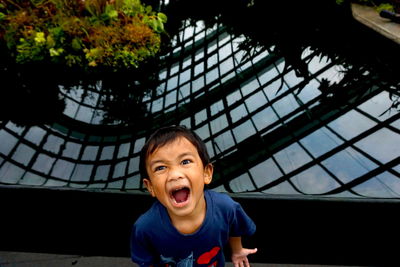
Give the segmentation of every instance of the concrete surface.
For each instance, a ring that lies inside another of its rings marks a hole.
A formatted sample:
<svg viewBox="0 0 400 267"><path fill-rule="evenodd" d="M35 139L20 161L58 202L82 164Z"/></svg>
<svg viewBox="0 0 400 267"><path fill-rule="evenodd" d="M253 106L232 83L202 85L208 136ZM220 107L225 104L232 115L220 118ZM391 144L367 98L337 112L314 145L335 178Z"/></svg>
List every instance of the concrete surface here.
<svg viewBox="0 0 400 267"><path fill-rule="evenodd" d="M36 253L14 252L0 251L0 267L69 267L73 266L80 267L87 267L91 266L98 267L133 267L138 265L131 262L130 258L116 257L109 257L93 256L91 257L75 255L64 255L50 254ZM255 267L310 267L329 266L327 265L303 265L281 264L260 264L254 263L250 266ZM233 266L230 262L225 266Z"/></svg>
<svg viewBox="0 0 400 267"><path fill-rule="evenodd" d="M400 44L400 24L393 22L389 19L384 18L380 17L379 13L373 8L368 6L352 3L352 13L354 18L360 22L381 34L394 41Z"/></svg>

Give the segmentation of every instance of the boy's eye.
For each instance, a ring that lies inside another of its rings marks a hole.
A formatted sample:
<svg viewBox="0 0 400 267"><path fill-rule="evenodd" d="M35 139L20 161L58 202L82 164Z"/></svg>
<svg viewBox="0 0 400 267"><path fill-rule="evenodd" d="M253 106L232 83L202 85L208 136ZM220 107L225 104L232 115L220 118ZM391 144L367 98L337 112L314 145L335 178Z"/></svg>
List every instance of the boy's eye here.
<svg viewBox="0 0 400 267"><path fill-rule="evenodd" d="M192 161L188 159L186 159L181 162L184 166L185 165L191 163Z"/></svg>
<svg viewBox="0 0 400 267"><path fill-rule="evenodd" d="M165 169L165 166L158 166L154 168L154 171L157 171L155 172L160 171Z"/></svg>

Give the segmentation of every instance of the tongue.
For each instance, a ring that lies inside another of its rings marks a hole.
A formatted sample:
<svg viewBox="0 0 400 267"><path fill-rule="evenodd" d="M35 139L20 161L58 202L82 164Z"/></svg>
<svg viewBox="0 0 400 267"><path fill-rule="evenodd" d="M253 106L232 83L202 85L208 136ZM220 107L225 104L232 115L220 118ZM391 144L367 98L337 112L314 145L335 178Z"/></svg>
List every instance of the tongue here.
<svg viewBox="0 0 400 267"><path fill-rule="evenodd" d="M183 188L183 189L178 190L173 193L173 195L177 203L180 203L186 201L188 197L189 191L187 188Z"/></svg>

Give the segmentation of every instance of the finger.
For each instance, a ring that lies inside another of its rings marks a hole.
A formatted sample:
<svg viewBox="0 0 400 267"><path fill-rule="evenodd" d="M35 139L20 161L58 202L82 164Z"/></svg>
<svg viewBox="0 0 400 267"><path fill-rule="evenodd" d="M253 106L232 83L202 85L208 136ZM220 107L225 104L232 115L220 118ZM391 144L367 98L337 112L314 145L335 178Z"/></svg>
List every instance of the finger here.
<svg viewBox="0 0 400 267"><path fill-rule="evenodd" d="M245 263L245 267L250 267L250 265L247 257L244 259Z"/></svg>
<svg viewBox="0 0 400 267"><path fill-rule="evenodd" d="M239 263L240 267L245 267L243 261L239 261L241 262Z"/></svg>
<svg viewBox="0 0 400 267"><path fill-rule="evenodd" d="M253 254L257 252L259 250L256 248L252 249L249 249L248 253L251 254Z"/></svg>
<svg viewBox="0 0 400 267"><path fill-rule="evenodd" d="M234 267L239 267L239 264L236 262L232 263L234 264Z"/></svg>

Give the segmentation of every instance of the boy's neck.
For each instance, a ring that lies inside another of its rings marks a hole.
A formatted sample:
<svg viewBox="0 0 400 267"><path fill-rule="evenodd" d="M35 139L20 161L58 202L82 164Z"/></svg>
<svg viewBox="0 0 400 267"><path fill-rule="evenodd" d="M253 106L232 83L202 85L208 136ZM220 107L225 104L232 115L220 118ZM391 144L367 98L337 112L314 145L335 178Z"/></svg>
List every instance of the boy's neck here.
<svg viewBox="0 0 400 267"><path fill-rule="evenodd" d="M189 216L177 216L169 214L170 219L173 226L182 234L191 234L197 231L202 225L205 219L206 213L206 202L204 196L203 197L199 202L198 205L195 210L194 213Z"/></svg>

